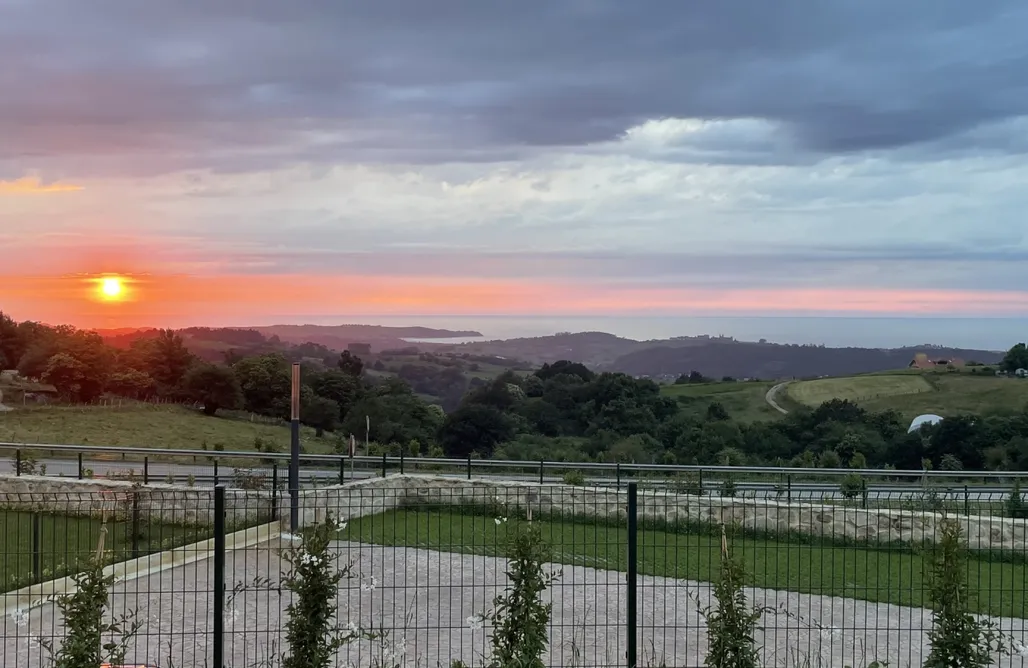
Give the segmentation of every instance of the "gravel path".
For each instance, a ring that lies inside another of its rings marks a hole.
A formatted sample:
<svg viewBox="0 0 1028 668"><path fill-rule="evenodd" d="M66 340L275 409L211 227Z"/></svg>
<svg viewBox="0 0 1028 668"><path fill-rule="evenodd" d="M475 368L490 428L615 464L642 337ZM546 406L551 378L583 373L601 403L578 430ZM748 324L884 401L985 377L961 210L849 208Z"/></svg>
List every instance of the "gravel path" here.
<svg viewBox="0 0 1028 668"><path fill-rule="evenodd" d="M340 583L339 620L388 632L383 640L358 642L340 650L340 665L448 666L457 657L472 665L482 665L488 635L475 618L502 589L504 563L499 559L414 549L338 543L342 563L353 562L354 577ZM766 615L761 635L764 666L823 666L865 666L873 659L889 659L891 666L919 666L930 615L924 610L835 598L750 589L751 603L790 610L794 616ZM115 586L115 609L137 609L143 625L128 654L127 661L171 668L213 666L210 627L211 560ZM549 665L578 666L624 666L625 575L616 572L565 566L558 583L548 592L554 605ZM278 541L227 555L228 598L226 664L232 668L266 667L282 642L278 628L288 597L253 586L233 594L236 585L259 577L277 581L282 565ZM704 605L710 603L709 584L641 576L639 594L640 666L700 666L705 650L704 629L690 594ZM4 666L46 666L34 637L54 635L53 606L45 605L26 614L3 619ZM1025 620L1001 619L1000 626L1018 638L1028 638ZM997 666L1028 666L1028 657L1001 658Z"/></svg>

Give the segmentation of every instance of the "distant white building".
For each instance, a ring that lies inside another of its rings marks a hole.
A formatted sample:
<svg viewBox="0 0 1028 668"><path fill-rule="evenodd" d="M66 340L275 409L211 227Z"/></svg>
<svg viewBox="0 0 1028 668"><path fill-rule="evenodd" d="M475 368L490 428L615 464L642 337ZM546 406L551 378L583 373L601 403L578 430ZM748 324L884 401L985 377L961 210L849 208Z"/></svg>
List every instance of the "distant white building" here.
<svg viewBox="0 0 1028 668"><path fill-rule="evenodd" d="M942 421L943 417L933 414L922 414L924 415L917 416L911 423L908 429L908 433L914 432L920 429L923 425L928 424L933 425Z"/></svg>

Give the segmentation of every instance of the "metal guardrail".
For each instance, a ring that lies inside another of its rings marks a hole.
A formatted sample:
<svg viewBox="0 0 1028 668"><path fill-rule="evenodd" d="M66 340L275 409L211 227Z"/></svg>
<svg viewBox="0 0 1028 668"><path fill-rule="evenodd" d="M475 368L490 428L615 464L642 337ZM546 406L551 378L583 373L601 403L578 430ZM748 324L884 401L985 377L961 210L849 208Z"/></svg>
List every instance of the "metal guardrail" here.
<svg viewBox="0 0 1028 668"><path fill-rule="evenodd" d="M300 461L310 467L337 467L343 464L363 470L393 471L454 469L472 474L477 471L518 471L538 473L542 480L548 470L552 474L570 471L604 473L630 477L646 474L657 474L663 476L716 475L738 477L753 476L765 478L776 476L835 478L855 475L911 483L927 480L958 480L977 479L1001 482L1022 479L1028 481L1028 471L963 470L959 471L825 468L750 466L642 464L642 463L540 461L463 458L438 458L385 455L378 456L360 455L352 457L336 454L301 454ZM9 458L20 452L74 453L81 460L91 456L115 454L125 458L130 456L159 461L169 458L202 458L215 463L219 460L258 460L270 463L289 463L290 453L243 451L216 451L181 449L158 449L141 447L69 445L64 444L0 442L0 449Z"/></svg>

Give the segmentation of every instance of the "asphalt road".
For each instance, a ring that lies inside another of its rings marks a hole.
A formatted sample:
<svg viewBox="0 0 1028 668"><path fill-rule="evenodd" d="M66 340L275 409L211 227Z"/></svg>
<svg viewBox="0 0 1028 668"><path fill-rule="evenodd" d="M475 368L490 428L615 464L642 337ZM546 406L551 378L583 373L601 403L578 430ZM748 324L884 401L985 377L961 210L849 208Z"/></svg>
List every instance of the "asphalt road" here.
<svg viewBox="0 0 1028 668"><path fill-rule="evenodd" d="M781 484L760 481L736 481L737 496L775 500L843 500L838 485L821 482L793 482L786 493ZM196 486L214 486L214 464L207 462L189 463L153 462L148 464L148 480L155 483L171 480L182 485L192 476ZM948 501L983 503L999 503L1009 498L1011 487L1003 485L967 485L954 481L951 485L933 487L939 498ZM894 502L921 497L924 491L920 485L895 483L872 484L868 488L868 502ZM95 477L112 477L125 476L134 471L136 476L143 477L142 462L120 461L106 459L84 459L83 468L92 470ZM340 473L337 468L317 468L306 466L301 468L300 487L338 482ZM46 476L78 477L78 460L47 458L36 460L36 467L45 466ZM514 481L539 482L539 475L504 472L490 473L474 470L473 477ZM352 469L346 466L345 481L381 476L381 469ZM615 476L586 476L585 485L601 487L616 487L619 482ZM222 464L218 471L218 482L232 486L235 468ZM264 465L255 467L241 467L240 470L255 474L263 474L270 483L273 476L273 467ZM720 488L720 481L712 474L710 480L704 482L705 494L716 495ZM408 466L405 473L426 473L464 478L466 473L418 470ZM669 482L668 478L642 477L641 481L648 487L656 487ZM0 458L0 473L14 473L14 460ZM278 472L280 487L287 485L287 469L280 465ZM561 483L564 479L558 475L544 475L543 483ZM619 481L623 488L631 478L626 475ZM390 467L389 474L399 473L399 469Z"/></svg>

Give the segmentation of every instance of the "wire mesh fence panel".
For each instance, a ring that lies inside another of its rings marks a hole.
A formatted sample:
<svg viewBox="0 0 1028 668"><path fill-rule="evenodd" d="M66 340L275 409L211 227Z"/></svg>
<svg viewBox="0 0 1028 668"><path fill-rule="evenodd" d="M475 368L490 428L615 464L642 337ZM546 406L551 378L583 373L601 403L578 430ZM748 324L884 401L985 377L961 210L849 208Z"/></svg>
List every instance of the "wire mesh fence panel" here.
<svg viewBox="0 0 1028 668"><path fill-rule="evenodd" d="M888 473L823 481L799 480L780 470L745 478L717 470L639 479L627 473L612 485L596 485L568 465L534 480L505 480L423 470L301 487L297 499L297 528L290 527L291 496L265 478L220 489L111 481L60 481L35 477L6 478L0 511L4 665L46 666L68 637L56 597L82 589L63 577L83 573L98 551L112 581L104 619L126 632L124 663L157 666L280 666L296 650L296 638L316 621L310 592L320 592L332 612L333 665L384 666L488 665L502 653L504 639L525 642L542 617L546 666L629 666L704 666L711 647L709 616L717 613L726 557L737 563L744 608L760 612L752 638L761 666L867 666L877 659L893 666L922 666L928 656L943 528L954 521L963 546L957 571L969 611L996 624L1007 651L993 654L997 666L1020 666L1028 659L1026 505L1019 491L986 489L970 475L904 480ZM538 589L541 608L533 608L528 594Z"/></svg>

